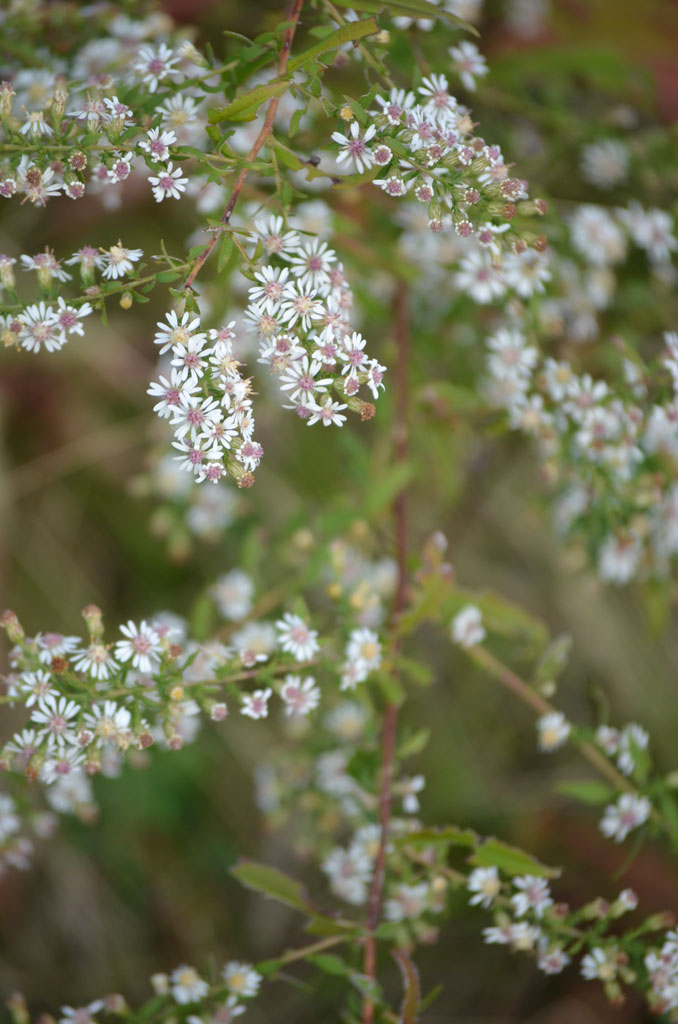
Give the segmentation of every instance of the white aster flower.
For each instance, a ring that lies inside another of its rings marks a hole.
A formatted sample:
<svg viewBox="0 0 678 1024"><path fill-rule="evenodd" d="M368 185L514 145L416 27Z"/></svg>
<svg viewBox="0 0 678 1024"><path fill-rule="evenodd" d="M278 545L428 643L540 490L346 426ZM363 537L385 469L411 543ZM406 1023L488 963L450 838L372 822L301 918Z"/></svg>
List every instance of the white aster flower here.
<svg viewBox="0 0 678 1024"><path fill-rule="evenodd" d="M455 616L451 624L452 638L454 642L465 648L469 648L482 642L486 636L486 632L482 623L482 614L479 608L469 604Z"/></svg>
<svg viewBox="0 0 678 1024"><path fill-rule="evenodd" d="M115 648L116 656L120 662L125 663L131 661L133 667L144 673L150 673L159 662L162 645L159 636L146 621L142 621L138 626L130 619L125 625L121 625L120 630L126 639L118 641Z"/></svg>
<svg viewBox="0 0 678 1024"><path fill-rule="evenodd" d="M278 631L278 642L282 650L293 655L297 661L304 662L311 660L319 649L317 630L313 630L300 616L287 612L275 623Z"/></svg>

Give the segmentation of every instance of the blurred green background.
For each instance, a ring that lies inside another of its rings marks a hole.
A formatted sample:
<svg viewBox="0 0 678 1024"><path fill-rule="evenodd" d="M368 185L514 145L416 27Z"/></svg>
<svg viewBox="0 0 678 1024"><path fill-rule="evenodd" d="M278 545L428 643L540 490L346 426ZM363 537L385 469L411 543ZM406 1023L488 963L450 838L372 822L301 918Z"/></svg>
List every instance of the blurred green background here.
<svg viewBox="0 0 678 1024"><path fill-rule="evenodd" d="M143 493L150 449L158 437L145 389L154 364L153 325L166 309L159 289L148 304L114 314L107 328L91 326L56 356L4 352L0 386L0 604L15 608L29 634L44 629L77 632L81 607L92 601L102 606L111 625L161 609L185 611L214 576L237 565L243 543L266 550L289 518L308 521L348 490L357 506L370 481L379 478L390 445L389 399L371 423L320 436L260 399L257 435L267 451L254 490L240 497L239 517L218 543L169 544L158 532L156 499ZM119 781L95 780L101 819L91 825L66 820L58 835L39 849L33 869L0 879L0 993L24 990L37 1011L84 1003L107 991L122 991L131 1002L148 997L148 975L176 964L263 958L300 939L295 916L238 888L227 869L242 852L304 877L306 868L291 858L284 833L268 833L254 809L252 773L262 749L275 742L274 726L241 722L219 729L206 727L199 742L174 755L155 750L145 769L127 769ZM650 730L655 761L667 771L676 765L678 639L674 606L662 631L653 630L649 591L605 589L585 567L561 550L543 508L534 454L512 439L475 436L459 421L430 422L420 410L428 441L415 451L419 472L412 496L412 550L436 528L444 531L459 579L469 586L491 586L574 638L574 654L559 691L566 712L588 722L600 693L607 695L616 721L638 720ZM592 141L617 107L630 106L664 146L676 146L678 7L669 0L554 0L522 5L535 32L518 32L503 3L486 2L477 23L492 72L472 102L486 138L499 141L537 194L576 201L600 199L576 172L580 145ZM538 756L530 714L474 671L442 636L420 637L421 653L435 664L436 684L412 695L410 720L435 727L430 747L410 767L427 775L422 814L430 823L458 822L502 837L568 869L555 891L573 904L631 885L649 910L677 907L676 868L661 852L647 848L624 870L628 854L602 839L593 814L553 795L554 782L585 774L575 755ZM425 990L444 980L444 991L425 1017L429 1023L560 1024L650 1020L638 1002L612 1011L600 991L569 972L552 981L536 973L531 961L482 944L480 930L487 920L460 903L436 946L418 954ZM0 223L0 250L34 252L49 244L68 254L86 242L107 245L121 236L152 252L160 230L171 252L180 252L193 225L192 206L158 210L145 195L130 194L112 219L95 199L43 211L12 207ZM338 1020L335 982L293 970L294 983L273 985L249 1010L247 1020L323 1023ZM221 27L254 35L281 20L278 4L179 1L163 5L179 21L196 21L202 35L218 49ZM444 340L424 326L415 336L413 377L421 386L430 376L456 378L455 340L465 340L461 323ZM631 184L643 202L661 205L675 201L678 172L661 151L661 175L650 160ZM389 330L379 324L370 345L387 365L393 348ZM643 311L653 328L657 311ZM390 529L378 524L386 545Z"/></svg>

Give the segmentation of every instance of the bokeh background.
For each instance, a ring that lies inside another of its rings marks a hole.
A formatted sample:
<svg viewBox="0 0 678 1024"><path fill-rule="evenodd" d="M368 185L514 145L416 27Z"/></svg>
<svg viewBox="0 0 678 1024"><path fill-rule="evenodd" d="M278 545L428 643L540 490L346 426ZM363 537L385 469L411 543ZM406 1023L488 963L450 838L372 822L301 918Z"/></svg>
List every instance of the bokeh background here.
<svg viewBox="0 0 678 1024"><path fill-rule="evenodd" d="M358 509L371 479L378 479L391 442L388 398L375 422L319 436L259 402L258 435L267 452L254 490L240 497L234 521L214 543L191 537L149 484L150 455L159 439L145 390L154 365L153 322L165 312L164 296L153 294L149 304L113 314L107 328L93 326L56 356L4 352L0 380L0 604L16 609L29 633L46 628L73 633L85 603L99 603L111 624L158 609L186 610L216 574L236 565L243 550L266 552L290 518L309 522L341 494ZM309 870L291 856L285 835L262 826L253 797L253 773L266 748L276 743L275 725L257 724L256 735L240 720L236 727L206 728L199 742L174 755L156 751L143 770L127 769L119 781L94 780L101 816L91 824L70 820L39 850L33 870L0 878L0 992L25 991L35 1011L81 1004L106 991L122 991L131 1002L148 997L148 975L179 963L263 958L300 939L294 915L242 890L227 874L239 854L255 856L305 878ZM605 589L581 560L562 550L546 515L535 460L528 447L509 438L476 436L458 418L431 424L412 498L413 549L436 528L446 533L457 575L468 586L490 585L574 639L574 653L559 689L567 713L588 721L599 701L608 701L617 720L639 720L651 731L654 760L667 771L676 766L678 637L673 611L659 616L651 588ZM580 149L627 109L665 145L675 145L678 108L678 6L670 0L487 0L476 21L491 71L472 103L487 138L499 141L537 193L565 202L602 200L577 172ZM648 909L678 908L676 865L650 846L633 858L601 838L594 814L554 795L554 783L585 774L574 753L546 759L535 751L532 718L439 637L419 641L435 668L436 683L412 697L410 717L421 725L436 724L430 745L413 767L427 776L422 814L431 823L455 822L501 836L568 870L556 888L560 898L576 903L631 885ZM549 981L530 962L482 944L483 916L468 910L461 898L437 945L418 954L425 989L442 980L446 988L425 1016L428 1023L577 1024L651 1019L634 999L616 1011L606 1005L601 991L570 972ZM119 235L152 252L160 232L172 251L180 251L193 226L191 210L159 208L132 190L113 219L96 199L53 209L1 211L0 250L37 252L47 243L67 253L86 243L110 245ZM325 1023L339 1019L334 981L299 968L249 1009L248 1020ZM252 35L281 20L277 4L175 0L162 6L178 20L198 23L200 41L218 47L222 27ZM453 341L464 336L462 323L445 339L415 331L413 381L457 374ZM632 184L642 201L669 206L677 195L678 171L658 173L650 158ZM370 346L388 364L393 340L382 325ZM629 309L629 315L655 323L667 310Z"/></svg>

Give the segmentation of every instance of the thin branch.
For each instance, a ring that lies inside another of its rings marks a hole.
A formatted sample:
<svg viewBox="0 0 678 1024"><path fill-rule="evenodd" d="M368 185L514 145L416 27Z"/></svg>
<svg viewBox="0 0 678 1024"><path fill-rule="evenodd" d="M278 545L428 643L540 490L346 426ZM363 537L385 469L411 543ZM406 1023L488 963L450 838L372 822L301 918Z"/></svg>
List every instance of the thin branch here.
<svg viewBox="0 0 678 1024"><path fill-rule="evenodd" d="M379 923L386 869L386 851L392 804L392 793L398 709L395 703L389 701L385 710L382 737L382 757L379 808L380 839L368 901L367 926L368 932L373 933ZM408 294L404 284L398 283L394 306L396 349L395 388L395 461L400 464L407 459L408 449L409 347L409 319ZM407 605L407 495L404 487L395 498L393 508L398 575L391 620L396 621ZM369 934L365 941L364 960L364 972L371 980L376 980L377 943L374 934ZM374 1017L374 1004L368 999L364 1000L362 1014L363 1024L372 1024ZM392 653L397 656L401 641L397 634Z"/></svg>
<svg viewBox="0 0 678 1024"><path fill-rule="evenodd" d="M531 688L529 684L485 649L479 646L473 646L467 650L471 658L492 676L526 703L540 716L558 711L554 706ZM605 757L591 742L584 740L573 740L579 751L590 764L617 789L634 795L638 792L635 786L608 761ZM661 813L652 805L651 817L654 822L666 828L666 823Z"/></svg>
<svg viewBox="0 0 678 1024"><path fill-rule="evenodd" d="M228 224L250 169L249 165L254 161L271 134L280 98L275 96L269 104L263 126L245 160L245 164L239 174L221 218L222 225ZM301 13L304 0L293 0L288 20L290 24L284 35L277 73L279 78L285 74L294 37ZM184 285L184 289L190 289L202 267L209 257L221 234L216 233L196 262Z"/></svg>

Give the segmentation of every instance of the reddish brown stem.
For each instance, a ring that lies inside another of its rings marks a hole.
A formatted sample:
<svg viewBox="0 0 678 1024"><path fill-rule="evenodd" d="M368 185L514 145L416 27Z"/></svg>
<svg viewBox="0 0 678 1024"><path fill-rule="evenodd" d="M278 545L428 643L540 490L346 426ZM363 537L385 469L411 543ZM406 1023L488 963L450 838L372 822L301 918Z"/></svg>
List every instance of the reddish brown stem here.
<svg viewBox="0 0 678 1024"><path fill-rule="evenodd" d="M304 0L293 0L288 19L290 23L284 34L277 72L279 77L285 74L294 37L301 13ZM274 97L269 104L263 126L246 158L246 165L254 161L272 132L280 97ZM228 224L249 171L249 166L243 166L238 176L221 218L222 225ZM213 237L196 262L184 285L185 290L190 288L215 246L221 233L216 231Z"/></svg>
<svg viewBox="0 0 678 1024"><path fill-rule="evenodd" d="M367 926L368 932L374 932L379 922L385 878L386 850L392 805L392 787L395 755L398 708L395 703L389 702L385 709L382 736L382 751L379 808L380 839L368 901ZM408 297L405 286L399 285L394 304L394 325L396 344L395 390L395 416L394 437L396 462L405 462L408 453L409 335L409 320ZM407 597L407 496L404 487L394 500L393 508L398 576L392 612L394 622L405 609ZM376 980L377 958L377 941L371 933L365 940L364 961L364 974L372 980ZM371 1024L374 1020L374 1004L368 998L363 1002L362 1024ZM393 651L397 656L401 639L396 635Z"/></svg>

